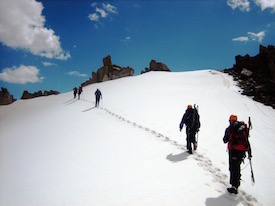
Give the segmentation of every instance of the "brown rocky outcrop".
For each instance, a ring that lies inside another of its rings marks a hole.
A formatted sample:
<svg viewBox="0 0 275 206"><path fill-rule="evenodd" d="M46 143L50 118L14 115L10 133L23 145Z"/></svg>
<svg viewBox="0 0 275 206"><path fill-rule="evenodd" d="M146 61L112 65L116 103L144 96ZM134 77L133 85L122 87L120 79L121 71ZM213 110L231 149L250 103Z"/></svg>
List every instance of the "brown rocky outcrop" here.
<svg viewBox="0 0 275 206"><path fill-rule="evenodd" d="M248 55L243 56L239 55L234 58L236 62L231 69L222 70L226 73L228 73L234 77L234 80L238 81L239 86L243 89L242 94L253 97L253 99L266 105L271 106L275 109L275 47L271 45L267 47L260 45L259 54L253 57L251 57Z"/></svg>
<svg viewBox="0 0 275 206"><path fill-rule="evenodd" d="M29 99L39 97L53 95L61 94L59 92L55 91L52 90L48 91L45 90L43 94L41 90L37 91L39 92L29 93L29 92L25 90L22 95L21 99Z"/></svg>
<svg viewBox="0 0 275 206"><path fill-rule="evenodd" d="M107 57L103 58L103 66L96 71L98 72L92 72L92 75L90 79L80 85L85 86L90 84L97 83L107 81L129 76L133 76L134 74L134 69L128 66L129 67L121 67L117 65L113 64L112 65L111 57L109 54Z"/></svg>
<svg viewBox="0 0 275 206"><path fill-rule="evenodd" d="M10 94L6 88L1 87L0 96L0 105L7 105L12 103L16 100L12 97L14 96Z"/></svg>
<svg viewBox="0 0 275 206"><path fill-rule="evenodd" d="M145 68L145 72L143 69L141 72L141 74L152 71L164 71L171 72L171 71L165 64L160 62L156 62L156 60L151 60L149 67L150 68Z"/></svg>
<svg viewBox="0 0 275 206"><path fill-rule="evenodd" d="M45 90L43 94L43 96L56 95L61 94L57 91L55 91L53 90L47 91Z"/></svg>

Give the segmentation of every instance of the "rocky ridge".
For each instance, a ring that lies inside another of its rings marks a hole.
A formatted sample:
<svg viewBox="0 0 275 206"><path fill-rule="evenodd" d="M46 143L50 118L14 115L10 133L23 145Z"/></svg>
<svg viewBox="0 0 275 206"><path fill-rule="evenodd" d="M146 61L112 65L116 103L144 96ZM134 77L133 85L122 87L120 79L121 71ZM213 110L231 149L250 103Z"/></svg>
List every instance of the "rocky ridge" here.
<svg viewBox="0 0 275 206"><path fill-rule="evenodd" d="M10 94L6 88L1 87L0 96L0 105L7 105L13 103L15 101L17 101L12 97L14 96Z"/></svg>
<svg viewBox="0 0 275 206"><path fill-rule="evenodd" d="M253 57L251 57L248 55L243 56L239 55L235 57L235 63L232 68L228 69L224 69L223 72L227 73L233 76L235 81L237 81L239 86L242 88L242 94L244 95L251 96L254 100L262 103L266 105L271 106L275 109L275 47L271 45L265 47L260 44L259 54Z"/></svg>
<svg viewBox="0 0 275 206"><path fill-rule="evenodd" d="M59 92L55 91L52 90L48 91L45 90L43 94L41 90L37 92L31 93L29 93L29 92L25 90L22 95L21 99L29 99L39 97L52 95L56 95L60 94Z"/></svg>
<svg viewBox="0 0 275 206"><path fill-rule="evenodd" d="M150 68L145 68L145 72L143 69L141 72L141 74L152 71L162 71L171 72L171 71L165 64L160 62L156 62L156 60L151 60L149 67Z"/></svg>
<svg viewBox="0 0 275 206"><path fill-rule="evenodd" d="M134 74L134 69L128 66L129 67L121 67L117 65L113 64L112 65L111 56L109 55L104 58L103 59L103 66L96 71L98 72L92 72L92 75L90 79L81 84L81 86L85 86L90 84L102 82L110 80L112 80L128 76L133 76Z"/></svg>

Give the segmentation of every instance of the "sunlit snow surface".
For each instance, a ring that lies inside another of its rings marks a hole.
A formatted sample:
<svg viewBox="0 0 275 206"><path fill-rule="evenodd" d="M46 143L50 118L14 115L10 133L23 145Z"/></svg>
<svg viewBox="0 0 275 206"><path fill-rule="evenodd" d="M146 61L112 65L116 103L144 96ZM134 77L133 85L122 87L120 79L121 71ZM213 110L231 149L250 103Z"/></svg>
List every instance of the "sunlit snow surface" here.
<svg viewBox="0 0 275 206"><path fill-rule="evenodd" d="M216 71L206 70L178 73L152 72L137 76L124 78L86 86L80 100L73 99L73 92L28 100L19 100L8 106L0 106L0 206L89 206L94 205L107 206L156 205L161 206L204 205L208 206L275 205L275 165L274 161L275 135L275 110L254 101L250 98L240 94L240 90L229 75ZM250 139L253 151L252 163L256 182L253 187L251 183L251 173L248 159L242 166L242 179L238 196L230 195L225 191L229 184L228 158L227 147L222 140L225 129L228 125L228 119L231 114L239 115L237 119L247 121L251 117L253 126ZM188 104L198 104L201 121L201 126L198 138L198 149L192 156L186 152L185 128L180 133L179 124ZM103 97L99 108L94 108L94 93L97 88L101 90Z"/></svg>

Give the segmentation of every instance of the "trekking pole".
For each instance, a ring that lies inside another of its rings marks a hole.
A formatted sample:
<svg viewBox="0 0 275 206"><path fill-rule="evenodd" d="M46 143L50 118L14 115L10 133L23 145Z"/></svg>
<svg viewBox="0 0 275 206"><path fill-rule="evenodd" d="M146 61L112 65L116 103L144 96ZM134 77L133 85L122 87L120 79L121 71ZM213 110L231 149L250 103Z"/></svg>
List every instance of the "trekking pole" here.
<svg viewBox="0 0 275 206"><path fill-rule="evenodd" d="M249 126L249 130L251 130L253 128L252 125L251 119L250 116L248 122Z"/></svg>
<svg viewBox="0 0 275 206"><path fill-rule="evenodd" d="M252 184L253 186L255 184L255 180L253 171L251 158L250 156L249 160L251 172L251 176ZM249 132L248 136L249 135L250 137L250 131L253 127L252 126L251 118L249 116L248 122L249 128L248 126Z"/></svg>
<svg viewBox="0 0 275 206"><path fill-rule="evenodd" d="M252 185L256 184L255 183L255 180L253 171L252 166L251 157L249 160L250 164L251 174Z"/></svg>
<svg viewBox="0 0 275 206"><path fill-rule="evenodd" d="M198 136L199 131L198 129L197 134L197 138L195 138L196 150L198 146L198 142L199 134ZM194 103L194 108L195 108L197 115L198 113L199 106L195 104Z"/></svg>

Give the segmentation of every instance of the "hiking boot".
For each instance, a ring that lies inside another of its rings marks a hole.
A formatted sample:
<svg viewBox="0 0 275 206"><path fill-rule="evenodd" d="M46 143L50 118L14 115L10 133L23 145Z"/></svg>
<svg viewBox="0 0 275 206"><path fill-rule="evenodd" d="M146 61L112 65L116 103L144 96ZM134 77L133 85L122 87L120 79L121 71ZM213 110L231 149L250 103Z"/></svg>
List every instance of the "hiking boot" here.
<svg viewBox="0 0 275 206"><path fill-rule="evenodd" d="M194 150L198 149L197 148L197 143L195 142L193 143L194 147Z"/></svg>
<svg viewBox="0 0 275 206"><path fill-rule="evenodd" d="M237 188L232 186L231 188L227 188L227 191L232 194L233 193L234 194L238 194L238 192Z"/></svg>

